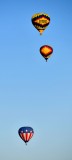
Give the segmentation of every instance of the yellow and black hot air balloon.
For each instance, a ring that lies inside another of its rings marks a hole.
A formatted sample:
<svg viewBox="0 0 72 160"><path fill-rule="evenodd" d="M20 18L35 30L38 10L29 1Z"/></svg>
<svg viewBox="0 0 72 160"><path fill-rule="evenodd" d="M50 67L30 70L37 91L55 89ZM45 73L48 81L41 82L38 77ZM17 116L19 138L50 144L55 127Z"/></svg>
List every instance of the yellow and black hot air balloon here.
<svg viewBox="0 0 72 160"><path fill-rule="evenodd" d="M45 29L46 29L50 22L50 16L49 18L48 14L42 13L37 13L33 15L32 18L32 23L36 29L40 32L40 36L42 34Z"/></svg>
<svg viewBox="0 0 72 160"><path fill-rule="evenodd" d="M47 45L45 45L41 47L40 50L41 55L46 59L46 62L48 58L52 55L53 49L53 48Z"/></svg>

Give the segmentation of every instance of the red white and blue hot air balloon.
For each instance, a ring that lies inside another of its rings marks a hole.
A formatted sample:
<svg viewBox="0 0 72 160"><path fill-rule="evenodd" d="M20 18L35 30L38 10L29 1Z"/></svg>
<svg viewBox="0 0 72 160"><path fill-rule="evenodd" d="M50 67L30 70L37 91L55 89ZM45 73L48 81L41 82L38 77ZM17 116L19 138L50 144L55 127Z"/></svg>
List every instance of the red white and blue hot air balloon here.
<svg viewBox="0 0 72 160"><path fill-rule="evenodd" d="M34 132L33 128L25 126L26 127L21 127L18 131L18 133L21 139L27 144L28 141L29 143L29 141L33 136Z"/></svg>

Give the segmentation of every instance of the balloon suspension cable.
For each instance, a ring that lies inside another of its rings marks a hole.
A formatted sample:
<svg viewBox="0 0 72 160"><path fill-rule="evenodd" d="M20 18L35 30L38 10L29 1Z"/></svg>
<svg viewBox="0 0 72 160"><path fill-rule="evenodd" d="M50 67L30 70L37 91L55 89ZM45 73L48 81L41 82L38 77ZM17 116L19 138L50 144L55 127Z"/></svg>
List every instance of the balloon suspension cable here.
<svg viewBox="0 0 72 160"><path fill-rule="evenodd" d="M24 143L27 145L27 142Z"/></svg>

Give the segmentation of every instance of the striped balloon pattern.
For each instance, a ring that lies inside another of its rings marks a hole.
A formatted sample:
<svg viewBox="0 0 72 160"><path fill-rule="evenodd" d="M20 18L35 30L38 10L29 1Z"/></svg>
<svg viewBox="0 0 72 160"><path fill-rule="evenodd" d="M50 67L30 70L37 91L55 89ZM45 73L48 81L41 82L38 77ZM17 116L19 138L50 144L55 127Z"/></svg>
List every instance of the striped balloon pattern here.
<svg viewBox="0 0 72 160"><path fill-rule="evenodd" d="M21 139L27 144L28 141L29 143L29 141L33 136L34 132L33 128L29 127L25 126L27 127L21 127L18 131L18 133Z"/></svg>

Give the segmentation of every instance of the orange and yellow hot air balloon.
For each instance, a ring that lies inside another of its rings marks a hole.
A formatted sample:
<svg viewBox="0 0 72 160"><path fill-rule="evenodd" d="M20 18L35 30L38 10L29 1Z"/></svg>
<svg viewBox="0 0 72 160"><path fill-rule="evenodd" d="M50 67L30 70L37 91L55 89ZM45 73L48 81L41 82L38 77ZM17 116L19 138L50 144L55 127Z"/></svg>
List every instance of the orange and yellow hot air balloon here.
<svg viewBox="0 0 72 160"><path fill-rule="evenodd" d="M41 55L46 59L46 62L48 58L52 55L53 49L51 46L45 45L41 47L40 50Z"/></svg>
<svg viewBox="0 0 72 160"><path fill-rule="evenodd" d="M42 34L45 29L46 29L50 22L50 16L49 18L48 14L42 13L37 13L33 15L32 18L32 23L36 29L40 32L40 36Z"/></svg>

